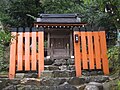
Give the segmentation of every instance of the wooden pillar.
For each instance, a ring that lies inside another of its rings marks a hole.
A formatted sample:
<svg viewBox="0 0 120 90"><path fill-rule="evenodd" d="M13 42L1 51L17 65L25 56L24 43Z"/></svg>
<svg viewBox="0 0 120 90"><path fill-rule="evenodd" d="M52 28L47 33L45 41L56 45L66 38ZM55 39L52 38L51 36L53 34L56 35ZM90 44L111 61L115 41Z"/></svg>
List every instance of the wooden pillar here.
<svg viewBox="0 0 120 90"><path fill-rule="evenodd" d="M107 56L107 52L106 39L105 31L101 31L99 32L100 38L100 43L101 49L102 61L102 65L104 74L107 75L109 74L109 64Z"/></svg>
<svg viewBox="0 0 120 90"><path fill-rule="evenodd" d="M31 61L31 70L36 70L37 67L36 66L37 59L36 61L37 58L36 57L37 54L36 51L37 47L36 49L37 44L35 43L37 43L36 40L36 29L34 28L32 28L32 50L31 48L32 53L30 54L32 54ZM38 43L40 42L39 40Z"/></svg>
<svg viewBox="0 0 120 90"><path fill-rule="evenodd" d="M47 56L50 56L50 33L48 31L48 35L47 39L48 37L47 46Z"/></svg>
<svg viewBox="0 0 120 90"><path fill-rule="evenodd" d="M68 42L66 46L67 56L70 56L70 53L69 44Z"/></svg>
<svg viewBox="0 0 120 90"><path fill-rule="evenodd" d="M70 56L73 56L73 34L71 30L70 35Z"/></svg>
<svg viewBox="0 0 120 90"><path fill-rule="evenodd" d="M44 28L42 27L40 27L38 31L38 76L40 77L41 72L44 70Z"/></svg>
<svg viewBox="0 0 120 90"><path fill-rule="evenodd" d="M9 79L13 79L15 76L15 72L16 68L15 70L16 66L16 48L17 50L16 43L17 45L16 40L17 32L16 34L17 30L15 27L14 30L11 34L12 34L12 36L16 37L13 39L11 39L10 52L10 59L9 72Z"/></svg>
<svg viewBox="0 0 120 90"><path fill-rule="evenodd" d="M75 67L76 73L76 77L80 77L81 75L81 62L80 49L80 40L79 35L80 31L79 33L79 28L75 27L74 27L73 31L74 29L74 49L75 63ZM75 41L75 35L78 35L78 42Z"/></svg>

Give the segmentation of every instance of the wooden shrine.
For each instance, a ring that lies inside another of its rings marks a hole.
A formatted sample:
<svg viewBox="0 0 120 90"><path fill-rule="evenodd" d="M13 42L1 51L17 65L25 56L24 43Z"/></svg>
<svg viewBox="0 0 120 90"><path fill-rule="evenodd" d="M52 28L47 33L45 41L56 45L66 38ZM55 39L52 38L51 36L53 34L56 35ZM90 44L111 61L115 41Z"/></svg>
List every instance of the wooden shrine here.
<svg viewBox="0 0 120 90"><path fill-rule="evenodd" d="M35 27L43 27L44 29L45 40L47 44L45 48L46 52L47 52L46 56L49 56L51 58L70 58L72 57L74 52L73 45L73 28L75 27L79 27L79 28L83 26L84 25L88 25L85 23L81 22L81 15L79 18L78 14L40 14L40 16L41 17L37 18L37 22L35 22Z"/></svg>

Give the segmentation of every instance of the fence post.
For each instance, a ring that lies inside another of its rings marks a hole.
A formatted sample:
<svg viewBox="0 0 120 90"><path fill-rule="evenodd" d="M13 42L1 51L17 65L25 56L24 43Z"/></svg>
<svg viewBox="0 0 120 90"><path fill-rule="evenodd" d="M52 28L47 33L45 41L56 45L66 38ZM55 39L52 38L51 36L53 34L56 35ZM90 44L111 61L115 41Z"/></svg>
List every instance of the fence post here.
<svg viewBox="0 0 120 90"><path fill-rule="evenodd" d="M105 38L106 34L105 36L105 31L100 31L99 35L100 33L100 41L101 49L102 57L102 61L103 71L105 75L108 75L109 73L109 67L108 62L107 53L106 40L106 36Z"/></svg>
<svg viewBox="0 0 120 90"><path fill-rule="evenodd" d="M41 26L38 30L38 76L40 77L41 72L44 70L44 28L42 27Z"/></svg>
<svg viewBox="0 0 120 90"><path fill-rule="evenodd" d="M25 34L24 32L25 36L25 70L30 70L30 28L28 27L25 28Z"/></svg>
<svg viewBox="0 0 120 90"><path fill-rule="evenodd" d="M81 63L80 56L81 58L80 53L80 40L79 35L80 31L79 33L79 28L77 27L75 27L73 28L74 32L74 49L75 61L75 65L76 73L76 77L80 77L81 75Z"/></svg>
<svg viewBox="0 0 120 90"><path fill-rule="evenodd" d="M16 63L16 38L17 32L17 28L13 28L12 30L13 30L11 33L13 37L11 40L10 51L10 59L9 72L9 78L12 79L15 77Z"/></svg>

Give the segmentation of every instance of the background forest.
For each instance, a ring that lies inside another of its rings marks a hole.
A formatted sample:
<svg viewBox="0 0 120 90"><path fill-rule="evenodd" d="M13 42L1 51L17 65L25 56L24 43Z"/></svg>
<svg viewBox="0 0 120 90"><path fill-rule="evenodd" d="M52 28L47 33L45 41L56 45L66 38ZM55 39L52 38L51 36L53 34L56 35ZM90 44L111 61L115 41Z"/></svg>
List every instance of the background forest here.
<svg viewBox="0 0 120 90"><path fill-rule="evenodd" d="M108 57L110 61L110 68L114 71L116 72L119 71L119 67L120 61L119 59L120 55L118 46L116 46L116 37L117 39L116 33L119 28L120 30L120 0L0 0L0 72L7 71L8 69L9 54L8 52L10 43L10 39L12 38L10 34L10 28L15 27L32 27L36 17L38 17L40 13L55 14L59 13L60 14L73 13L77 13L83 16L84 17L82 20L89 23L93 28L94 26L101 27L105 27L107 33L108 51Z"/></svg>

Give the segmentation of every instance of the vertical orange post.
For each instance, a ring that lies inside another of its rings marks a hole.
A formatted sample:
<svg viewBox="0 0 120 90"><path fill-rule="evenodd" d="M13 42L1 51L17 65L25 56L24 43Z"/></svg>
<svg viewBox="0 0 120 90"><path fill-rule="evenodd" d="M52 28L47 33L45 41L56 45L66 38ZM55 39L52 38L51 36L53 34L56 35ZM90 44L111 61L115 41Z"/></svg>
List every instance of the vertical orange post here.
<svg viewBox="0 0 120 90"><path fill-rule="evenodd" d="M32 66L31 65L31 70L36 70L36 66L37 65L36 62L37 64L36 60L37 62L36 58L37 60L36 55L36 46L37 46L36 42L37 44L36 39L36 33L35 28L32 28L32 47L31 45L32 49L32 58L31 62Z"/></svg>
<svg viewBox="0 0 120 90"><path fill-rule="evenodd" d="M17 50L18 57L17 66L17 70L23 70L23 28L19 28L18 31L18 45L17 49L18 51Z"/></svg>
<svg viewBox="0 0 120 90"><path fill-rule="evenodd" d="M25 31L25 70L30 70L30 28L26 28Z"/></svg>
<svg viewBox="0 0 120 90"><path fill-rule="evenodd" d="M78 37L78 42L76 44L75 39L75 35L78 35L79 36L80 33L79 30L76 29L79 29L76 27L73 29L77 30L76 32L75 30L74 33L74 49L75 61L75 65L76 73L76 77L80 77L81 75L81 61L80 48L80 38Z"/></svg>
<svg viewBox="0 0 120 90"><path fill-rule="evenodd" d="M41 72L44 70L44 32L42 27L40 27L38 33L38 76L40 77Z"/></svg>
<svg viewBox="0 0 120 90"><path fill-rule="evenodd" d="M82 49L82 59L83 65L83 69L88 69L88 65L87 54L87 50L86 37L86 32L84 31L81 32L81 37Z"/></svg>
<svg viewBox="0 0 120 90"><path fill-rule="evenodd" d="M15 31L14 31L10 34L15 37L12 39L11 39L10 52L10 59L9 72L9 78L12 79L15 77L15 72L16 68L15 70L16 66L16 38L17 32L16 34L17 30L18 29L14 28Z"/></svg>
<svg viewBox="0 0 120 90"><path fill-rule="evenodd" d="M105 75L108 75L109 73L109 67L108 63L107 52L106 39L105 31L101 31L99 32L100 38L100 43L102 56L102 61L103 71Z"/></svg>
<svg viewBox="0 0 120 90"><path fill-rule="evenodd" d="M90 69L94 69L94 56L93 49L93 45L92 32L85 32L87 33L88 45L88 52L90 65Z"/></svg>
<svg viewBox="0 0 120 90"><path fill-rule="evenodd" d="M95 51L95 57L96 65L96 69L101 69L101 59L100 55L101 51L100 53L100 47L99 36L99 32L97 31L95 32L93 32L94 38L94 45L95 49L94 47Z"/></svg>

